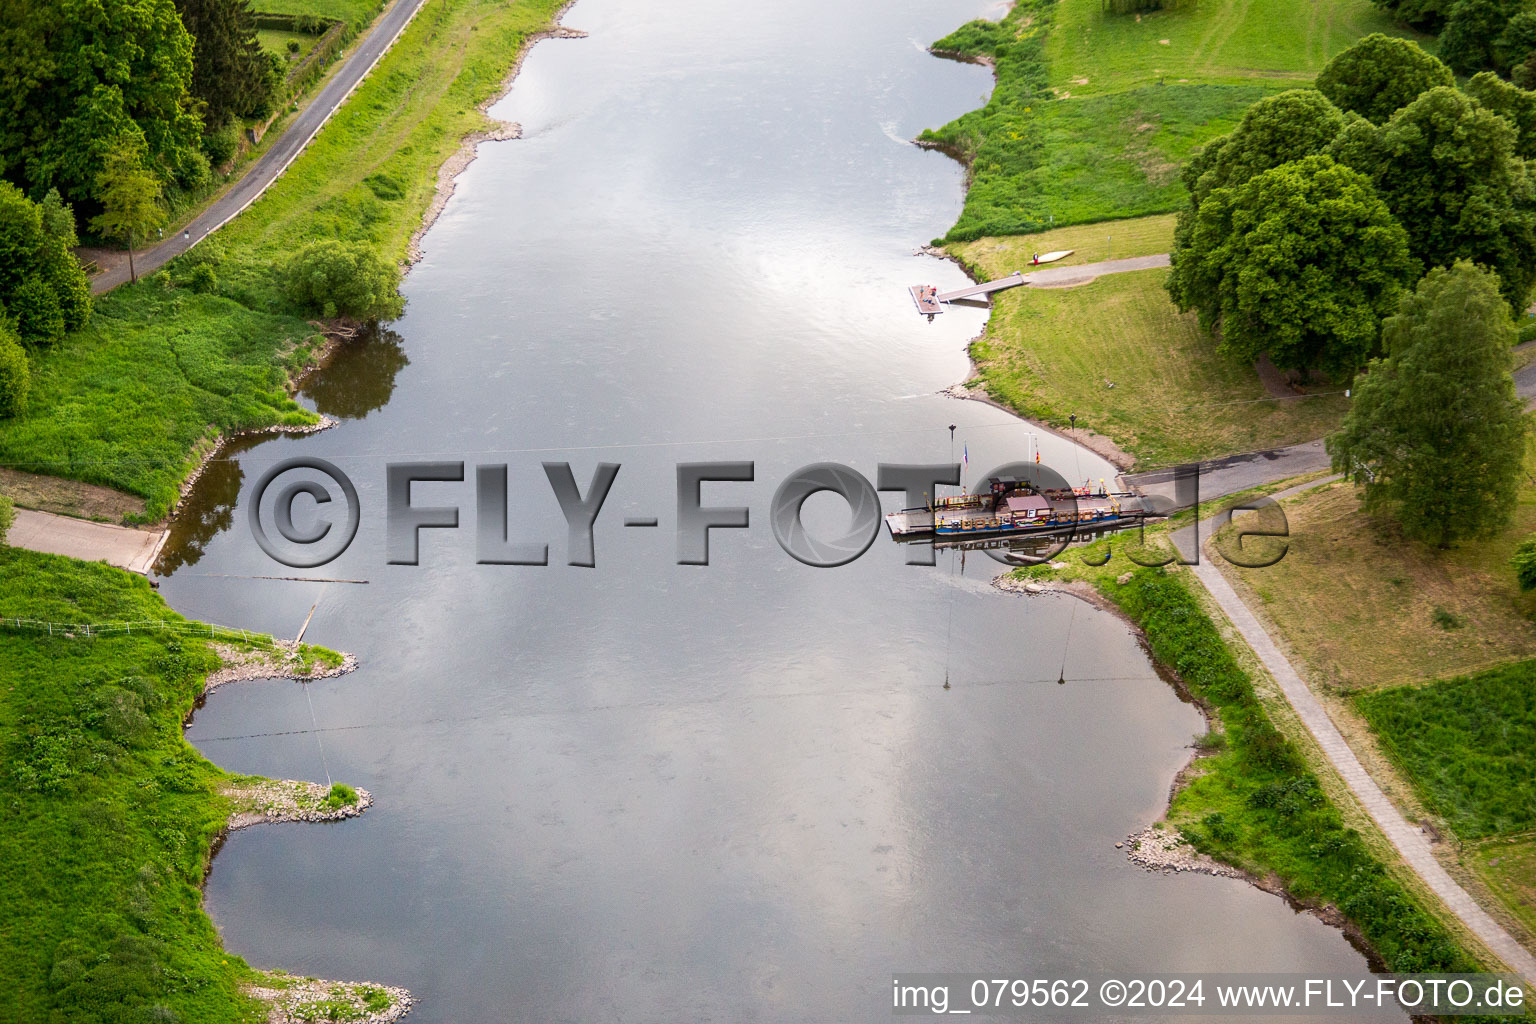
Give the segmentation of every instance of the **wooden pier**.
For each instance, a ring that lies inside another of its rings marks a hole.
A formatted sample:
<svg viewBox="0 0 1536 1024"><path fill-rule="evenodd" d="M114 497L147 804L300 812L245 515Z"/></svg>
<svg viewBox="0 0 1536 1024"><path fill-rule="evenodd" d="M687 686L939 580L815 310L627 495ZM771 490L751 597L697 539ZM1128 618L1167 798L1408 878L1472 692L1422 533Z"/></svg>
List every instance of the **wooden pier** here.
<svg viewBox="0 0 1536 1024"><path fill-rule="evenodd" d="M1020 286L1026 283L1026 277L1022 272L1016 271L1011 276L942 293L932 286L922 285L909 286L909 292L920 313L930 316L944 311L944 304L954 300L982 296L1006 289Z"/></svg>

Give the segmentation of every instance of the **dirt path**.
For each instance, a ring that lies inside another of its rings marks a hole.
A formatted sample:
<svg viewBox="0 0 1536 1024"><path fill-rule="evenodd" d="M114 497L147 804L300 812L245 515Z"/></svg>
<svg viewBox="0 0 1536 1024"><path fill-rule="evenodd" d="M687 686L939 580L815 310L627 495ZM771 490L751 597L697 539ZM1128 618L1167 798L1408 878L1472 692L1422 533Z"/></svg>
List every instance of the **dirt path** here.
<svg viewBox="0 0 1536 1024"><path fill-rule="evenodd" d="M177 234L157 246L134 254L134 266L140 276L155 270L210 235L253 203L288 167L392 45L426 0L394 0L317 96L284 131L274 144L260 157L239 182L189 223L182 234ZM92 293L102 293L130 280L126 260L98 274L91 282Z"/></svg>

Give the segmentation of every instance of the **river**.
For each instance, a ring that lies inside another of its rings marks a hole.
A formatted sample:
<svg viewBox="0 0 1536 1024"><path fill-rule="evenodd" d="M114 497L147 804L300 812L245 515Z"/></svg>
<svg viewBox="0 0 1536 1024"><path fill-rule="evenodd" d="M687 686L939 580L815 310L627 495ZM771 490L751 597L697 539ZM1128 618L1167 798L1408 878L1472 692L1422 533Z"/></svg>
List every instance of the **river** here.
<svg viewBox="0 0 1536 1024"><path fill-rule="evenodd" d="M928 323L914 313L905 285L964 283L957 267L911 254L958 215L964 174L952 161L903 141L980 103L992 86L986 69L931 58L923 46L967 19L999 11L976 0L793 0L761 5L701 0L580 0L564 20L591 37L538 43L497 115L523 124L523 140L482 146L407 279L408 311L388 335L349 346L302 396L343 423L313 436L243 442L201 480L169 550L163 593L184 614L294 636L314 606L306 639L358 653L359 671L309 688L281 680L222 687L195 716L188 738L221 766L280 777L343 780L373 791L376 807L342 825L262 827L233 834L215 860L206 899L230 949L263 966L408 986L421 1001L413 1022L885 1019L892 971L1007 970L1043 976L1160 970L1360 971L1365 959L1334 929L1235 879L1143 873L1114 844L1158 816L1202 718L1161 681L1123 622L1064 596L1006 596L988 586L998 567L982 555L915 568L883 535L861 559L835 570L801 566L778 547L766 515L775 486L807 462L841 461L873 479L878 462L944 461L965 454L968 480L1032 450L1069 477L1109 477L1106 463L993 408L937 394L967 374L966 347L986 313L959 309ZM293 574L260 553L244 523L251 482L274 461L303 453L333 460L356 481L364 512L356 542L321 574L369 582L316 584L231 577ZM415 503L461 506L462 528L423 532L420 566L386 565L382 507L385 463L424 457L509 464L513 537L550 542L549 567L476 565L473 482L418 484ZM755 482L706 484L705 504L751 506L751 528L713 531L709 566L676 565L674 465L707 460L755 460ZM569 460L583 489L599 460L623 465L596 528L596 568L566 566L566 529L539 463ZM812 525L836 524L843 506L824 494L806 503ZM624 528L623 517L655 515L659 529Z"/></svg>

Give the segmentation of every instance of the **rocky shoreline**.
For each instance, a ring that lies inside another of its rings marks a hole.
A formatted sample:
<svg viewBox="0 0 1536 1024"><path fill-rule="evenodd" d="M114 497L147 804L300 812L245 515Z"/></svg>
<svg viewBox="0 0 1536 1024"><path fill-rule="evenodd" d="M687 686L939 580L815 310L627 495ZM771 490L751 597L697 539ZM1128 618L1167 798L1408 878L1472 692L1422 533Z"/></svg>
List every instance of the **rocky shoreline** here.
<svg viewBox="0 0 1536 1024"><path fill-rule="evenodd" d="M205 694L220 686L231 682L264 679L285 678L308 682L344 675L354 670L358 664L356 656L341 651L342 660L340 664L332 666L315 659L306 670L297 646L293 641L275 640L272 648L239 648L217 644L213 645L222 662L221 667L206 677L204 689Z"/></svg>
<svg viewBox="0 0 1536 1024"><path fill-rule="evenodd" d="M1189 872L1250 880L1247 873L1200 853L1187 843L1175 827L1154 824L1132 834L1122 843L1115 843L1116 847L1125 849L1127 860L1149 872L1160 871L1164 873Z"/></svg>
<svg viewBox="0 0 1536 1024"><path fill-rule="evenodd" d="M300 979L275 972L268 975L268 985L252 985L247 992L270 1005L266 1024L309 1024L314 1021L345 1020L358 1024L389 1024L407 1014L415 1001L409 992L403 988L367 983L342 982L311 978Z"/></svg>
<svg viewBox="0 0 1536 1024"><path fill-rule="evenodd" d="M364 789L355 789L355 802L330 805L329 799L331 788L319 783L295 780L261 780L256 782L234 784L223 790L224 795L235 801L236 807L228 819L227 828L232 831L260 824L291 822L332 822L358 816L374 803L371 794Z"/></svg>

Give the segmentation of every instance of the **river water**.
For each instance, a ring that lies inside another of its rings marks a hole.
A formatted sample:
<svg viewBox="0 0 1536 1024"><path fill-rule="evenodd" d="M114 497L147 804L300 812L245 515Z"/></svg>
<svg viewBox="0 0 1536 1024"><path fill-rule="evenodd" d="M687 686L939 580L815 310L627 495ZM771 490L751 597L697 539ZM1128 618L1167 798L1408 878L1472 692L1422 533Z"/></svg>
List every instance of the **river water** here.
<svg viewBox="0 0 1536 1024"><path fill-rule="evenodd" d="M344 422L317 435L239 443L203 477L167 554L163 592L185 614L294 636L313 607L307 639L358 653L360 670L308 688L284 681L232 684L213 695L188 729L192 742L226 768L281 777L345 780L375 793L376 807L342 825L264 827L233 834L216 859L206 898L229 948L261 966L407 985L422 1001L412 1021L885 1019L892 971L989 970L1044 976L1163 970L1361 970L1365 961L1335 930L1236 880L1143 873L1113 844L1157 817L1202 719L1160 680L1125 625L1070 598L1004 596L988 586L998 566L980 554L913 568L884 536L854 564L819 570L796 563L775 543L766 514L776 484L807 462L842 461L873 479L878 462L943 461L965 455L968 476L1027 455L1038 431L993 408L937 394L968 373L964 349L986 314L958 309L927 323L913 312L906 284L961 285L958 269L911 252L954 221L964 185L959 166L902 141L979 104L992 86L987 70L931 58L923 46L969 18L998 12L979 0L786 0L765 6L705 0L581 0L564 19L591 38L538 44L497 115L523 124L524 140L482 146L405 284L409 310L387 335L350 345L305 391L306 401ZM356 481L364 513L356 542L320 575L369 580L365 586L231 578L294 574L259 552L244 522L251 483L271 463L297 454L330 458ZM512 537L550 542L549 567L476 565L473 483L417 485L415 503L461 506L462 528L423 532L420 566L386 565L382 507L386 462L436 457L510 465ZM706 484L705 504L751 506L751 528L713 532L710 566L675 565L675 463L753 459L755 482ZM567 566L564 522L539 466L569 460L583 489L599 460L623 465L596 529L596 568ZM1042 434L1044 459L1071 478L1108 477L1104 462ZM842 505L822 494L806 504L813 526L839 522ZM655 515L659 529L624 528L623 517Z"/></svg>

